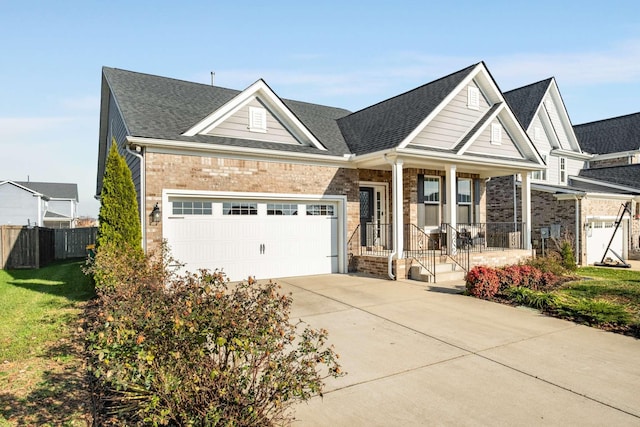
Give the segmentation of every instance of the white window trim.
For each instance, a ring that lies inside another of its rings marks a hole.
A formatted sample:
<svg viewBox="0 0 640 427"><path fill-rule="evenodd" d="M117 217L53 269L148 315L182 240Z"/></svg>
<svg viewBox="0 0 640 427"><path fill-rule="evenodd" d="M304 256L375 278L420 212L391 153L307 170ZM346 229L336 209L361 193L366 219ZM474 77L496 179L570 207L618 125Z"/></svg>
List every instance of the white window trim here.
<svg viewBox="0 0 640 427"><path fill-rule="evenodd" d="M560 157L559 160L559 177L560 183L565 184L567 181L566 166L566 160L564 157Z"/></svg>
<svg viewBox="0 0 640 427"><path fill-rule="evenodd" d="M265 133L267 132L266 113L266 109L263 108L250 106L249 109L249 130L252 132L258 132Z"/></svg>
<svg viewBox="0 0 640 427"><path fill-rule="evenodd" d="M494 145L501 145L502 143L502 128L501 124L497 123L492 123L491 126L491 144Z"/></svg>
<svg viewBox="0 0 640 427"><path fill-rule="evenodd" d="M467 108L475 110L479 110L480 98L480 92L479 88L472 86L468 86L467 95Z"/></svg>

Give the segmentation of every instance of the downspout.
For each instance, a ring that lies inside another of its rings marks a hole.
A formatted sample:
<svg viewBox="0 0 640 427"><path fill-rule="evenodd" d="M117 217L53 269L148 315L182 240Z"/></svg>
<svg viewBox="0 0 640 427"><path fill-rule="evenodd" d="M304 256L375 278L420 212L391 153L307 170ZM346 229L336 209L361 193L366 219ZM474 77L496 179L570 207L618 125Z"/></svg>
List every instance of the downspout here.
<svg viewBox="0 0 640 427"><path fill-rule="evenodd" d="M139 202L140 220L142 232L142 247L144 252L146 252L146 228L147 230L145 219L146 215L146 207L144 203L145 197L145 185L144 162L144 157L139 153L131 150L128 144L125 144L125 150L130 154L139 159L140 169L140 200Z"/></svg>
<svg viewBox="0 0 640 427"><path fill-rule="evenodd" d="M394 277L393 272L392 263L393 259L397 257L397 250L395 246L395 240L392 251L388 257L388 276L391 280L395 280L395 275ZM392 186L394 207L391 211L395 213L394 208L395 210L395 202L397 198L395 194L396 192L394 188L393 174L394 163L387 158L387 154L384 154L384 158L386 162L390 164L392 168ZM395 214L393 219L395 224L396 219Z"/></svg>

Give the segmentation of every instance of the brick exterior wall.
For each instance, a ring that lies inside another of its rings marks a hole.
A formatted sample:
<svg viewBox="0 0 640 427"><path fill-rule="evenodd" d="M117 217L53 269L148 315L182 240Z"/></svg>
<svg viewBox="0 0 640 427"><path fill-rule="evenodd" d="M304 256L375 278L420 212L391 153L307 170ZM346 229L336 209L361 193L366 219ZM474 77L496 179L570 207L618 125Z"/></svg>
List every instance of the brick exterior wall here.
<svg viewBox="0 0 640 427"><path fill-rule="evenodd" d="M147 219L156 202L164 210L169 206L162 206L162 189L176 189L214 191L270 193L305 194L347 195L347 238L353 232L359 223L359 185L358 170L345 168L287 163L198 156L146 153L146 185L145 210ZM162 223L155 225L147 224L147 249L152 249L158 246L162 239Z"/></svg>

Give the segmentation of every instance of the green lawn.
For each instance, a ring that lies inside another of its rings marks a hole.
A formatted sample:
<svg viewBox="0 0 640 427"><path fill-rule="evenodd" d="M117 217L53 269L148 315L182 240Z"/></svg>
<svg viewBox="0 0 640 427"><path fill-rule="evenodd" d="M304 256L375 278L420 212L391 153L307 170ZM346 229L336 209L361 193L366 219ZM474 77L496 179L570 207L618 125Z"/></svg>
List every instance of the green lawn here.
<svg viewBox="0 0 640 427"><path fill-rule="evenodd" d="M87 402L82 353L82 322L81 315L85 302L94 296L94 291L89 279L81 270L85 262L75 261L54 264L38 270L0 270L0 426L27 425L85 425L84 420Z"/></svg>

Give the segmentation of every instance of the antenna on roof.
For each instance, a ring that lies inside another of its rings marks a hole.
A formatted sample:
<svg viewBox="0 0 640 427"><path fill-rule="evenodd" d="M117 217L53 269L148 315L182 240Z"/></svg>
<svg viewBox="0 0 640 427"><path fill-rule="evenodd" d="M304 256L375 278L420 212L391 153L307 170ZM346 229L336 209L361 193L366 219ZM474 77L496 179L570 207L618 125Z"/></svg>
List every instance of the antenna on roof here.
<svg viewBox="0 0 640 427"><path fill-rule="evenodd" d="M211 71L211 86L214 86L215 80L215 72L213 71Z"/></svg>

